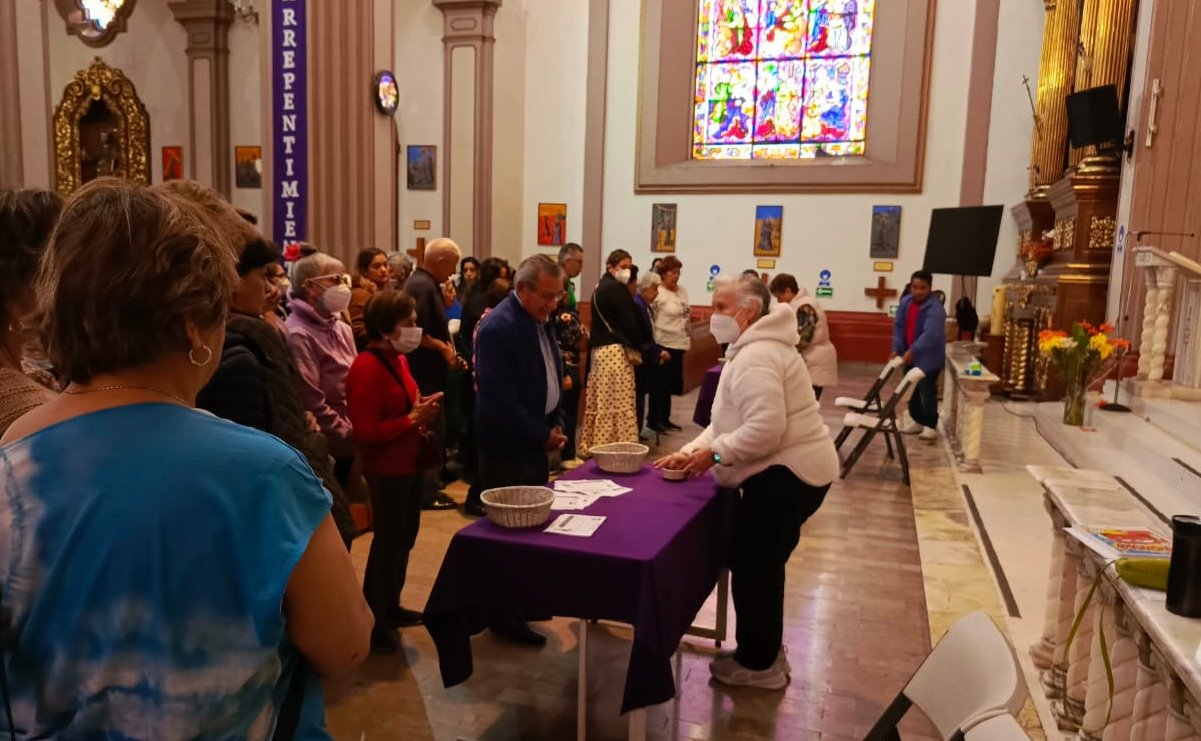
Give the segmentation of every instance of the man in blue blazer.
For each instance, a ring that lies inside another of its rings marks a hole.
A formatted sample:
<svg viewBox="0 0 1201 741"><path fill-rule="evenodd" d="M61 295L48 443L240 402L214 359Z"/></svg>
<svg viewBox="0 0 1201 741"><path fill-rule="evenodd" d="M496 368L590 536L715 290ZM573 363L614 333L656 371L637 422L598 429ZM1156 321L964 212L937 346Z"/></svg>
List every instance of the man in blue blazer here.
<svg viewBox="0 0 1201 741"><path fill-rule="evenodd" d="M912 274L909 293L902 298L894 322L892 354L902 357L906 368L918 367L925 373L925 377L918 383L909 401L910 422L902 427L902 432L913 434L919 433L922 441L931 442L937 439L938 403L938 378L945 365L946 339L945 335L946 313L942 303L931 295L932 275L923 269Z"/></svg>

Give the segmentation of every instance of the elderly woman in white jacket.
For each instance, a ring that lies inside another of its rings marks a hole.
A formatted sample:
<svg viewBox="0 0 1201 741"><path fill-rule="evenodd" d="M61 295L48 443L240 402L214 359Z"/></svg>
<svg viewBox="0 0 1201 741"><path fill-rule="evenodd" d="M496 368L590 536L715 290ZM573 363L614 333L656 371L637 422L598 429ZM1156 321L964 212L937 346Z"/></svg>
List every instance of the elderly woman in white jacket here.
<svg viewBox="0 0 1201 741"><path fill-rule="evenodd" d="M737 651L710 664L714 679L726 684L778 689L787 685L790 669L782 646L785 564L799 541L800 527L820 506L840 466L830 435L822 419L806 366L796 349L798 334L795 313L786 305L772 306L768 290L758 279L741 279L735 283L721 282L714 296L711 330L719 343L728 343L727 361L719 382L709 428L678 452L660 459L656 466L700 475L711 469L719 485L741 490L733 521L729 556L737 624Z"/></svg>

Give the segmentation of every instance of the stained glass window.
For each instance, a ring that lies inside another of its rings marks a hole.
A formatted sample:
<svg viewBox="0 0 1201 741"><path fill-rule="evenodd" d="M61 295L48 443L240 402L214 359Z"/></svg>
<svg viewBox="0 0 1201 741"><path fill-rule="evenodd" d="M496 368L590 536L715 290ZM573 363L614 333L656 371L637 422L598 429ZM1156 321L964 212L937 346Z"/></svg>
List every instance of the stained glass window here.
<svg viewBox="0 0 1201 741"><path fill-rule="evenodd" d="M694 159L788 159L863 155L865 146L874 0L700 0L693 140Z"/></svg>

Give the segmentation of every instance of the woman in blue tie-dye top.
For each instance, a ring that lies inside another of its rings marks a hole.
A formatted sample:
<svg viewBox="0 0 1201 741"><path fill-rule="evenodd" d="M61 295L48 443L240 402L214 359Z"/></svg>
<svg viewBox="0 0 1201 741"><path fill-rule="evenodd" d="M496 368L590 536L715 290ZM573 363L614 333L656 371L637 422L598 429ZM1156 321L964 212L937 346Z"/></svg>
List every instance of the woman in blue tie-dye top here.
<svg viewBox="0 0 1201 741"><path fill-rule="evenodd" d="M366 657L372 619L329 511L330 498L301 455L273 437L191 408L220 356L237 257L216 220L180 196L107 178L88 183L67 202L45 259L39 284L40 326L47 354L70 382L65 394L17 420L0 442L0 574L4 575L0 606L13 622L3 653L16 734L28 738L209 739L325 738L320 676L349 668Z"/></svg>

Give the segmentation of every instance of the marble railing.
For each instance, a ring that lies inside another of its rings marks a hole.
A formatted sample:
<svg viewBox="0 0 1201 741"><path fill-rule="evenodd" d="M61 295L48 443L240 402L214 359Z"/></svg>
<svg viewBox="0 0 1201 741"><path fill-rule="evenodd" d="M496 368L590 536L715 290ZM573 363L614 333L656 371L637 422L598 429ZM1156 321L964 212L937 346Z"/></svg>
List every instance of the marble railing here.
<svg viewBox="0 0 1201 741"><path fill-rule="evenodd" d="M1000 378L985 368L981 375L970 375L966 372L969 365L977 360L972 348L984 349L982 344L957 342L947 346L947 366L943 374L944 430L962 470L969 472L980 472L980 449L983 436L984 404L989 398L991 385L999 382Z"/></svg>
<svg viewBox="0 0 1201 741"><path fill-rule="evenodd" d="M1029 651L1041 675L1041 686L1049 699L1060 729L1081 739L1104 741L1201 739L1201 620L1183 618L1166 611L1164 593L1130 586L1096 554L1063 530L1070 525L1148 528L1170 537L1168 526L1140 504L1109 475L1097 471L1031 466L1027 469L1044 486L1044 503L1053 524L1053 546L1043 636ZM1082 607L1099 569L1106 571L1068 652L1064 649L1075 617ZM1112 710L1102 652L1099 627L1105 634L1114 681Z"/></svg>

